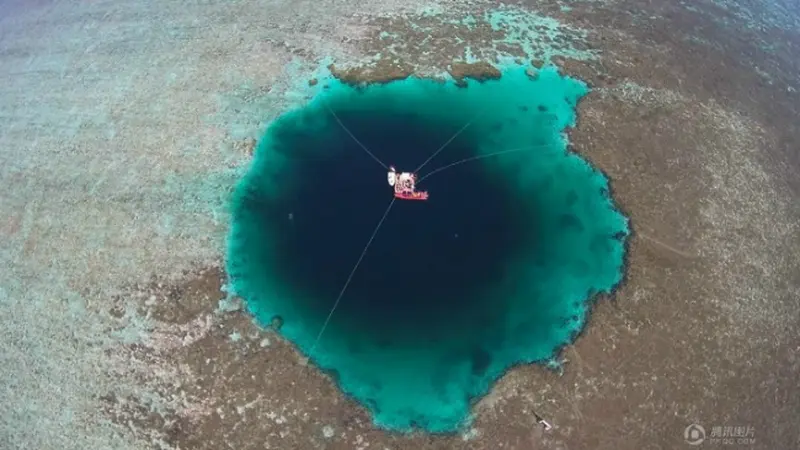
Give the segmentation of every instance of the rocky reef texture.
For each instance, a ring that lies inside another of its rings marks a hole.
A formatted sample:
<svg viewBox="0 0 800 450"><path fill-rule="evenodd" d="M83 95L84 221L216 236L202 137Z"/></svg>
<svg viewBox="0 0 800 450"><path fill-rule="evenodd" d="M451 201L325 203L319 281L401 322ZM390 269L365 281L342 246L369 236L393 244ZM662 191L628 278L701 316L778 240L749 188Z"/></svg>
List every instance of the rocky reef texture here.
<svg viewBox="0 0 800 450"><path fill-rule="evenodd" d="M501 76L501 72L496 67L489 63L484 61L472 63L458 62L452 63L447 72L455 79L457 84L464 86L466 86L465 79L469 78L481 81L493 79L499 79Z"/></svg>
<svg viewBox="0 0 800 450"><path fill-rule="evenodd" d="M781 1L755 8L747 2L546 1L505 7L492 2L235 2L3 2L0 43L0 182L0 303L0 384L0 439L9 449L153 449L288 448L397 449L678 448L686 426L752 427L755 449L791 448L797 444L800 282L798 125L800 40L797 13ZM626 284L611 301L600 302L584 335L564 353L563 375L535 366L514 369L475 408L474 426L459 436L396 436L374 429L366 416L271 331L254 327L236 298L226 298L221 258L228 221L225 203L265 125L286 107L306 99L315 68L331 65L356 83L408 75L443 76L454 61L493 63L502 58L551 62L595 87L579 106L579 122L571 137L573 148L610 176L615 195L634 225ZM534 411L555 426L545 433L535 422Z"/></svg>

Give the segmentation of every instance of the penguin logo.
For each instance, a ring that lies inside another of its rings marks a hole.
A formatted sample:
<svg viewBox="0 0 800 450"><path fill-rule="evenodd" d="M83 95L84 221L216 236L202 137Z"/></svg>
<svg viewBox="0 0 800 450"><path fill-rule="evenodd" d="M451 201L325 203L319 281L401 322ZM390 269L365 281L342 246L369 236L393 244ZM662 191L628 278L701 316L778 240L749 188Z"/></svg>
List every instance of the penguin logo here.
<svg viewBox="0 0 800 450"><path fill-rule="evenodd" d="M695 424L691 424L685 428L684 433L684 437L686 442L690 445L696 446L702 444L706 437L706 433L704 429L701 425Z"/></svg>

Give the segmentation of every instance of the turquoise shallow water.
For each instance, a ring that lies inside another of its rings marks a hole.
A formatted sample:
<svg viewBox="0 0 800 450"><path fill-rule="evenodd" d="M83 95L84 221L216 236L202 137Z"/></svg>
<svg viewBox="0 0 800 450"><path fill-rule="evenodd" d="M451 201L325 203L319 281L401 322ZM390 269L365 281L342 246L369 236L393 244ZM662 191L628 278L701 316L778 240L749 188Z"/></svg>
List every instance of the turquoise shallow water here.
<svg viewBox="0 0 800 450"><path fill-rule="evenodd" d="M245 299L255 319L267 325L276 315L284 321L280 332L334 378L342 390L370 410L378 426L396 430L455 431L468 418L471 401L486 393L493 382L514 364L548 361L580 332L587 320L591 299L599 292L611 292L622 279L628 223L609 197L608 180L579 156L568 151L563 131L575 123L575 104L589 91L584 84L547 68L530 78L523 68L509 68L500 80L457 87L454 83L417 79L356 88L333 81L304 108L287 112L272 124L258 145L252 167L238 185L232 205L233 218L228 251L228 271L234 291ZM424 178L419 187L430 192L429 202L396 202L391 208L316 348L313 342L374 229L392 199L384 168L363 150L331 113L383 163L412 171L469 123L419 174ZM492 154L446 168L450 163Z"/></svg>

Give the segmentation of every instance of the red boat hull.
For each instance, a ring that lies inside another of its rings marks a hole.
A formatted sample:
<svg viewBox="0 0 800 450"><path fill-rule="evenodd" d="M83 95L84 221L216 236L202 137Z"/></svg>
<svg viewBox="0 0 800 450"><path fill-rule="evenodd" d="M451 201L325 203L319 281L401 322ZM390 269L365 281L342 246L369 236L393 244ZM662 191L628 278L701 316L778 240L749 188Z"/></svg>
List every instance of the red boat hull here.
<svg viewBox="0 0 800 450"><path fill-rule="evenodd" d="M423 201L427 200L429 196L427 191L421 191L419 192L407 193L399 192L395 192L394 196L399 199L408 200L416 200Z"/></svg>

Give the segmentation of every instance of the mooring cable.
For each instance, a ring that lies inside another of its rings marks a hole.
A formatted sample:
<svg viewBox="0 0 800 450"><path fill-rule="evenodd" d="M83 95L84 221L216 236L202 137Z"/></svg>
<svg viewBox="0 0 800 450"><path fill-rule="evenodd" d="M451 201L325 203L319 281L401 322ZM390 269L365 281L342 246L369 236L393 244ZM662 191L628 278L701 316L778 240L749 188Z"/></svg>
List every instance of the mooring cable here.
<svg viewBox="0 0 800 450"><path fill-rule="evenodd" d="M388 166L385 164L376 156L363 144L358 140L355 136L344 124L339 117L331 107L323 99L323 103L339 124L354 141L370 156L379 164L385 169L388 170Z"/></svg>
<svg viewBox="0 0 800 450"><path fill-rule="evenodd" d="M362 261L374 239L389 213L396 199L393 196L392 200L386 209L382 217L364 248L359 258L350 273L335 302L322 326L320 331L313 344L308 352L308 357L310 358L316 346L327 327L331 318L338 306L357 269Z"/></svg>
<svg viewBox="0 0 800 450"><path fill-rule="evenodd" d="M428 173L417 181L417 185L424 180L434 174L445 170L464 163L482 159L509 153L543 147L549 147L549 144L544 144L542 145L522 147L495 152L488 154L475 156L457 161L435 169Z"/></svg>
<svg viewBox="0 0 800 450"><path fill-rule="evenodd" d="M416 173L420 170L436 156L446 147L458 136L469 127L472 123L480 117L483 113L479 113L468 122L457 132L437 150L426 160L418 167L411 173Z"/></svg>

